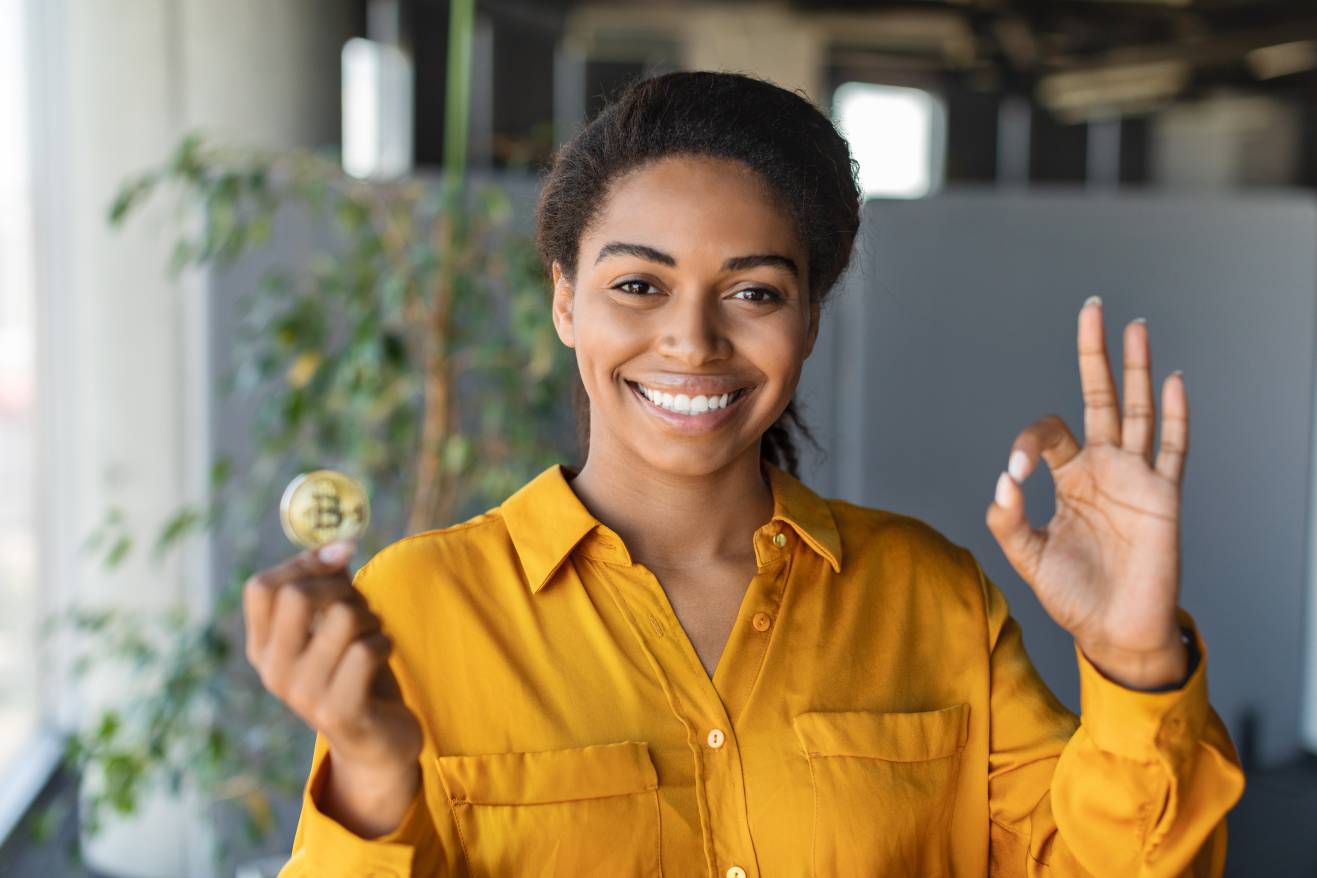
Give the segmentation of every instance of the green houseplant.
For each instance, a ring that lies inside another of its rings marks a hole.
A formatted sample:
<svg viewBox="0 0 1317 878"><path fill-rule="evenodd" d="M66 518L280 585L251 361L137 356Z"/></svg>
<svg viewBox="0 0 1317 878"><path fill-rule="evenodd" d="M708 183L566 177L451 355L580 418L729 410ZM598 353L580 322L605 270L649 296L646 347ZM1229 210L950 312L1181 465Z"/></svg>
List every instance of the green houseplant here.
<svg viewBox="0 0 1317 878"><path fill-rule="evenodd" d="M272 153L218 147L190 135L164 164L126 183L109 211L112 224L127 223L149 199L174 196L176 203L171 271L221 274L250 256L266 254L285 228L316 229L324 243L273 261L241 299L241 323L222 388L253 414L250 460L214 460L208 501L178 509L144 541L141 526L112 509L87 544L112 569L136 550L162 559L205 532L232 558L209 618L82 608L71 617L85 644L74 669L111 662L128 668L135 683L133 697L95 715L68 739L68 763L103 780L84 801L84 821L93 831L107 815L131 813L150 784L191 782L206 798L238 816L251 840L261 839L275 824L275 803L296 797L304 778L310 733L262 689L241 651L240 585L271 553L260 537L278 529L272 517L283 485L296 473L328 465L351 472L366 484L376 515L360 557L405 534L457 521L495 504L540 469L569 453L570 415L563 403L571 388L572 365L548 321L548 288L530 240L513 229L510 197L496 185L469 192L449 181L410 179L369 183L345 177L334 158L307 152Z"/></svg>

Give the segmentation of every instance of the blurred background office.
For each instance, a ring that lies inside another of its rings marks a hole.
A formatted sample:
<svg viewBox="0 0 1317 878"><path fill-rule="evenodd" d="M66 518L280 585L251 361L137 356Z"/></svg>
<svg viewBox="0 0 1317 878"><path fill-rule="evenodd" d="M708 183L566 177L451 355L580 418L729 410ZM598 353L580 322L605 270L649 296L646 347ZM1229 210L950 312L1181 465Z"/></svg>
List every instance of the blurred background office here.
<svg viewBox="0 0 1317 878"><path fill-rule="evenodd" d="M246 571L291 552L274 513L282 485L313 465L347 468L368 482L377 512L369 546L478 513L553 460L572 461L571 362L547 326L548 289L527 242L539 170L617 88L640 76L682 69L741 70L800 91L833 117L852 145L868 200L852 266L830 303L799 396L824 453L806 453L804 479L822 493L918 516L972 550L1009 598L1034 662L1063 701L1078 710L1074 648L1008 566L982 520L1015 433L1048 411L1083 430L1074 353L1075 314L1089 294L1104 297L1112 353L1129 319L1149 319L1155 380L1185 370L1194 426L1185 487L1183 595L1207 642L1210 692L1250 771L1245 797L1230 817L1229 875L1317 875L1317 541L1314 537L1314 357L1317 341L1317 7L1297 0L989 0L591 3L557 0L0 0L0 876L274 875L290 842L311 740L262 690L243 662L234 594ZM1025 486L1035 524L1050 517L1051 482L1042 474Z"/></svg>

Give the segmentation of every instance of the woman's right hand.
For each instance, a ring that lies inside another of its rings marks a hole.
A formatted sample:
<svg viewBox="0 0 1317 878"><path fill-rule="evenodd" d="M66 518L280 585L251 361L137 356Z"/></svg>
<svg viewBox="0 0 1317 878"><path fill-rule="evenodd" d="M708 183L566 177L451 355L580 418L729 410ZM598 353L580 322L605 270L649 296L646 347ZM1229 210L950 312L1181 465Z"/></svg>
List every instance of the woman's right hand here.
<svg viewBox="0 0 1317 878"><path fill-rule="evenodd" d="M264 686L328 741L331 759L330 777L320 806L348 829L364 837L383 835L399 825L419 787L420 725L404 701L387 660L391 646L376 617L353 586L346 565L354 546L340 541L318 551L306 551L250 577L243 591L247 657L258 671Z"/></svg>

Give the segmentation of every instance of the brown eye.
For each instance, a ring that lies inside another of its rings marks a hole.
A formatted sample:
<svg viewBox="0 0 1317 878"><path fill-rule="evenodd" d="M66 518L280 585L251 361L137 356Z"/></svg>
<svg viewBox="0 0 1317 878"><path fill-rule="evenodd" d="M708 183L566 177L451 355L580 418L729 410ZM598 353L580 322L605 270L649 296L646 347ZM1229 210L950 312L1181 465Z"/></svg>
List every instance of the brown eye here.
<svg viewBox="0 0 1317 878"><path fill-rule="evenodd" d="M745 288L734 294L733 298L740 297L742 293L755 294L751 297L743 298L744 301L760 303L767 303L778 302L782 300L782 296L775 291L767 288Z"/></svg>
<svg viewBox="0 0 1317 878"><path fill-rule="evenodd" d="M613 288L632 295L642 296L649 295L642 291L634 289L628 289L628 287L636 287L653 289L653 285L641 280L633 280L624 281L614 286Z"/></svg>

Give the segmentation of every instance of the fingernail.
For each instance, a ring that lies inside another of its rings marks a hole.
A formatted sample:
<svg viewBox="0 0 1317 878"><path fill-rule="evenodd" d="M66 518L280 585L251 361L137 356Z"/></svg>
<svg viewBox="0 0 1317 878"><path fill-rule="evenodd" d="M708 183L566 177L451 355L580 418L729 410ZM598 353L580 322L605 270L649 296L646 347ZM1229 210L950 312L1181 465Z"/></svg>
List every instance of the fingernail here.
<svg viewBox="0 0 1317 878"><path fill-rule="evenodd" d="M1094 305L1101 306L1102 300L1100 296L1096 295L1093 295L1085 300L1083 307L1088 307Z"/></svg>
<svg viewBox="0 0 1317 878"><path fill-rule="evenodd" d="M1177 369L1170 373L1171 376L1179 376L1183 379L1183 371Z"/></svg>
<svg viewBox="0 0 1317 878"><path fill-rule="evenodd" d="M1009 496L1009 489L1010 475L1006 472L1002 472L997 482L995 494L995 502L1000 506L1004 507L1008 505Z"/></svg>
<svg viewBox="0 0 1317 878"><path fill-rule="evenodd" d="M1147 319L1143 317L1138 317L1130 322L1135 323L1147 324Z"/></svg>
<svg viewBox="0 0 1317 878"><path fill-rule="evenodd" d="M335 565L345 562L353 553L354 545L351 541L340 540L328 544L319 550L318 557L323 563Z"/></svg>
<svg viewBox="0 0 1317 878"><path fill-rule="evenodd" d="M1010 475L1017 483L1021 483L1026 476L1028 464L1028 458L1025 452L1017 449L1010 455L1007 469Z"/></svg>

